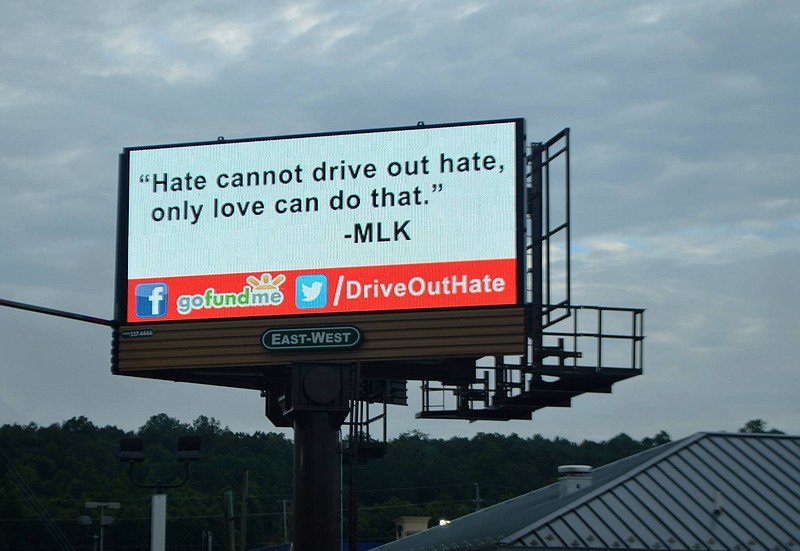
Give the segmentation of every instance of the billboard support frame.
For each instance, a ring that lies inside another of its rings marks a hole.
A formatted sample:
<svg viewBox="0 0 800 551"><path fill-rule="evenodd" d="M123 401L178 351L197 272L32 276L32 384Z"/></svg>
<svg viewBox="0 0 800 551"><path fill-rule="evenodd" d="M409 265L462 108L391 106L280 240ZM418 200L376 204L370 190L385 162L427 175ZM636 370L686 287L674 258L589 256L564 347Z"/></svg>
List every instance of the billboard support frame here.
<svg viewBox="0 0 800 551"><path fill-rule="evenodd" d="M266 399L266 416L277 426L292 426L295 432L296 500L295 547L300 551L337 548L338 533L333 525L320 530L320 518L339 518L330 511L341 510L337 490L321 490L320 479L339 481L340 471L330 472L333 455L343 453L354 466L362 458L356 440L347 454L337 448L339 429L350 415L350 436L361 436L376 418L351 418L361 403L369 404L374 397L362 388L362 381L379 380L388 388L393 381L421 380L423 405L418 417L475 420L531 419L535 409L569 406L571 398L585 392L609 392L614 383L642 373L643 310L572 306L570 296L570 215L569 128L545 142L525 144L524 119L499 120L271 138L264 141L318 137L347 136L514 123L513 228L514 300L454 307L342 312L305 316L278 316L180 321L130 318L128 236L129 198L121 189L131 174L129 151L182 146L155 146L127 149L120 159L120 231L118 235L118 263L112 372L124 375L258 389ZM306 350L305 346L266 350L261 341L266 334L292 335L319 329L331 333L347 325L364 335L363 346L341 350ZM631 334L606 334L603 327L586 335L559 329L559 323L576 315L580 309L595 310L599 321L612 311L632 316ZM631 365L615 366L598 357L596 366L587 369L577 361L582 357L578 342L583 337L594 339L598 353L610 338L630 343ZM551 241L564 238L566 299L553 304ZM564 223L552 219L551 163L564 159ZM432 408L430 396L434 392L451 393L458 404L453 410ZM182 145L187 146L247 143L259 140L228 140ZM381 236L381 226L370 226L357 235ZM385 407L391 398L388 389L382 398L385 441ZM224 342L233 343L227 348L203 348ZM166 171L158 184L167 188ZM489 366L479 366L479 360L490 358ZM315 498L304 499L308 490Z"/></svg>
<svg viewBox="0 0 800 551"><path fill-rule="evenodd" d="M382 380L387 390L377 401L383 403L384 444L387 403L405 403L405 379L423 381L423 411L417 417L475 420L530 419L534 410L549 406L569 406L571 398L585 392L610 392L612 384L643 373L644 309L585 306L575 306L570 303L569 214L569 134L567 129L544 145L537 143L531 145L531 188L525 197L524 149L517 151L516 282L517 301L501 308L452 310L440 320L443 328L453 325L453 318L479 325L487 314L507 321L508 327L519 326L521 346L513 339L503 343L513 351L473 349L471 353L437 354L429 361L422 356L381 358L380 349L367 359L347 356L285 357L268 365L196 366L193 360L174 369L151 365L129 371L120 370L120 354L125 342L157 343L153 348L170 351L156 335L185 330L172 322L126 326L123 321L126 306L121 303L123 274L127 274L127 231L120 231L117 236L118 252L114 319L108 320L0 299L0 305L112 327L112 372L132 376L258 389L267 400L267 417L278 426L294 426L297 441L295 491L300 498L295 532L319 536L295 543L298 551L337 549L336 509L341 511L338 499L339 465L330 459L342 453L338 445L339 428L361 403L374 403L375 395L365 395L361 383L367 379ZM549 211L550 193L549 162L563 154L566 159L566 223L551 228ZM550 238L562 230L566 232L566 301L550 304ZM458 410L433 412L427 405L434 391L452 392L458 401ZM620 341L629 347L630 365L613 365L605 356L608 342ZM531 216L531 288L527 289L528 274L523 264L527 251L522 233L526 215ZM628 332L610 333L605 320L616 313L630 318ZM589 339L596 351L596 363L581 365L580 339ZM598 327L594 330L579 329L578 316L582 310L594 315ZM358 435L377 418L351 419L350 435ZM121 193L119 205L119 228L128 223L128 196ZM476 360L485 355L493 361L482 377L475 376ZM120 186L129 170L128 157L120 156ZM403 382L401 399L390 395L390 382ZM320 316L313 319L316 326L330 322L340 330L341 321ZM508 119L517 123L517 150L522 142L522 119ZM352 466L360 460L357 440L349 457ZM323 491L324 503L319 500L321 483L334 482L335 488ZM551 155L549 148L562 138L565 146ZM573 328L558 329L558 323L572 317ZM320 531L320 518L333 520L332 526ZM186 349L171 350L172 358L180 357ZM543 293L543 273L547 270L547 292ZM484 410L472 409L473 402L483 402ZM431 388L430 381L442 381L441 388ZM556 318L549 315L560 308L565 312ZM545 345L544 338L555 339L555 345ZM546 197L542 197L543 169ZM200 320L193 327L209 326ZM544 241L548 257L542 257ZM490 339L489 348L497 345Z"/></svg>

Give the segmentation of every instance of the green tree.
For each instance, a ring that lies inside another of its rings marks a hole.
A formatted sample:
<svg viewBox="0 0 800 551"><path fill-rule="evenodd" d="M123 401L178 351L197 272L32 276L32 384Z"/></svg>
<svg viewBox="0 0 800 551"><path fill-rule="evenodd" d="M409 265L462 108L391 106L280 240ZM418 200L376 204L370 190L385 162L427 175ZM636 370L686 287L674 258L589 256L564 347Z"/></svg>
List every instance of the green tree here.
<svg viewBox="0 0 800 551"><path fill-rule="evenodd" d="M746 422L744 426L740 428L738 432L742 433L767 434L786 434L778 429L768 429L768 423L761 419L753 419Z"/></svg>

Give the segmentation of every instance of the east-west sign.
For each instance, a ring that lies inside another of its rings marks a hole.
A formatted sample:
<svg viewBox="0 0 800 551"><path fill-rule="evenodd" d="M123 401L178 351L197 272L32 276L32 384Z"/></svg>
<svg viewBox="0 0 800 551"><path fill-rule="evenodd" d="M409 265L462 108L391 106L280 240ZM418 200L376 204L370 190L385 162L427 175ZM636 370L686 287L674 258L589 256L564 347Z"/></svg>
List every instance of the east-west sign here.
<svg viewBox="0 0 800 551"><path fill-rule="evenodd" d="M262 345L269 350L301 350L324 349L347 349L356 348L361 342L361 333L358 328L351 326L336 326L334 327L308 327L271 329L264 332L262 336Z"/></svg>

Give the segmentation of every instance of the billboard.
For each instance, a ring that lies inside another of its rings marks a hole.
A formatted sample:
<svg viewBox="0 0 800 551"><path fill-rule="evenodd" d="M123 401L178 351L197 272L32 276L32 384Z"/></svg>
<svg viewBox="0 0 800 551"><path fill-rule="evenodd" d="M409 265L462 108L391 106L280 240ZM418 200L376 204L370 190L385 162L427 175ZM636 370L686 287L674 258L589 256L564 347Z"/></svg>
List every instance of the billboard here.
<svg viewBox="0 0 800 551"><path fill-rule="evenodd" d="M523 120L505 120L242 140L125 148L121 157L117 297L117 320L124 325L182 321L403 311L521 305L523 301Z"/></svg>

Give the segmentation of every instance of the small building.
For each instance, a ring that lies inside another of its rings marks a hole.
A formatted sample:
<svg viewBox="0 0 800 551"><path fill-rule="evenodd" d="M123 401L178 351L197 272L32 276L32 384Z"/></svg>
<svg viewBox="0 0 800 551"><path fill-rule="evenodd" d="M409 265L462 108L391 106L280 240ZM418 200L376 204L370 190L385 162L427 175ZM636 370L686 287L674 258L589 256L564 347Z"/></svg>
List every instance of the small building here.
<svg viewBox="0 0 800 551"><path fill-rule="evenodd" d="M380 551L504 551L516 549L539 549L543 551L591 550L680 551L800 551L800 436L730 433L699 433L594 469L581 465L564 466L556 483L380 547Z"/></svg>
<svg viewBox="0 0 800 551"><path fill-rule="evenodd" d="M430 520L431 516L401 516L395 520L397 539L404 538L421 532L428 529L428 524Z"/></svg>

